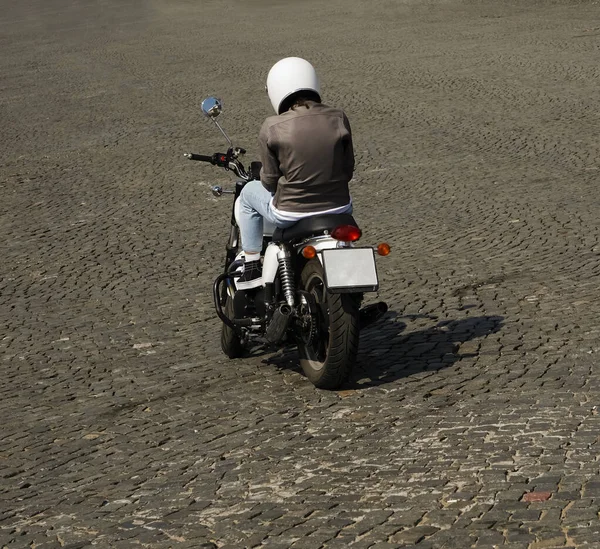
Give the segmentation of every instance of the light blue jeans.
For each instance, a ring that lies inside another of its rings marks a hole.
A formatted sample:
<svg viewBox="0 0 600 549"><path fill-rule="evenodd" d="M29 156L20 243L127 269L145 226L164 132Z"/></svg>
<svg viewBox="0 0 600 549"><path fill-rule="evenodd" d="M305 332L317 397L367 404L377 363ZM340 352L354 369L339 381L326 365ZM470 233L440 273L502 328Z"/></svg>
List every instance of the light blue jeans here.
<svg viewBox="0 0 600 549"><path fill-rule="evenodd" d="M258 253L262 252L264 220L277 227L281 228L285 228L289 227L295 223L294 221L288 222L282 222L277 220L273 214L271 207L271 202L272 194L257 180L247 182L243 189L236 205L236 217L240 230L242 247L243 251L250 253Z"/></svg>

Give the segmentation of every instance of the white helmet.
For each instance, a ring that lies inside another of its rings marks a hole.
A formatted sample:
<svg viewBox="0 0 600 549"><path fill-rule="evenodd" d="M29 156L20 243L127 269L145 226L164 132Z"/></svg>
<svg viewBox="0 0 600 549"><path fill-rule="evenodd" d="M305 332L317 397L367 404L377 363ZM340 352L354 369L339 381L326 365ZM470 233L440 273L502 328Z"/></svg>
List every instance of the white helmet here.
<svg viewBox="0 0 600 549"><path fill-rule="evenodd" d="M288 57L277 62L271 69L268 75L266 89L273 107L277 114L281 114L281 106L285 99L296 92L301 91L310 91L316 93L320 98L320 84L314 67L307 61L301 58L295 57Z"/></svg>

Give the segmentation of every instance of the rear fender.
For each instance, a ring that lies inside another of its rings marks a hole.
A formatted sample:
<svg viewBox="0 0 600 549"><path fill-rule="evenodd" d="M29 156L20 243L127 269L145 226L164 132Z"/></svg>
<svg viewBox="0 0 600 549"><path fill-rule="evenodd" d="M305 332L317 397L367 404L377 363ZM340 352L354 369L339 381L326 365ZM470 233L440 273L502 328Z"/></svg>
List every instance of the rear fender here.
<svg viewBox="0 0 600 549"><path fill-rule="evenodd" d="M294 246L295 251L298 255L302 255L303 249L308 246L313 246L317 252L317 256L322 264L322 257L320 252L326 249L334 249L340 247L340 242L328 236L320 236L306 239ZM348 246L353 247L353 243L344 243L344 246Z"/></svg>

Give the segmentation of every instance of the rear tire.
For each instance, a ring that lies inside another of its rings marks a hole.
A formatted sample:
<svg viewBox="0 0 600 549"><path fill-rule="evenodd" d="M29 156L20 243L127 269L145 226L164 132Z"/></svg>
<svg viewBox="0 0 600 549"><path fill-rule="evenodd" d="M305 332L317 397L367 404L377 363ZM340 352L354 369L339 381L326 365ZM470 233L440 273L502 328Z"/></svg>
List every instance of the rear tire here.
<svg viewBox="0 0 600 549"><path fill-rule="evenodd" d="M225 324L223 322L221 333L221 348L225 355L232 359L239 358L243 356L245 349L243 344L239 336L235 331ZM227 294L225 305L223 309L225 314L230 320L234 319L233 299Z"/></svg>
<svg viewBox="0 0 600 549"><path fill-rule="evenodd" d="M307 336L310 341L302 340L298 343L301 367L308 378L319 389L337 389L347 380L355 363L359 341L359 299L351 294L333 294L327 291L325 287L323 268L319 259L315 258L307 263L301 273L302 288L314 296L317 306L318 312L313 318L315 324L312 328L312 334Z"/></svg>

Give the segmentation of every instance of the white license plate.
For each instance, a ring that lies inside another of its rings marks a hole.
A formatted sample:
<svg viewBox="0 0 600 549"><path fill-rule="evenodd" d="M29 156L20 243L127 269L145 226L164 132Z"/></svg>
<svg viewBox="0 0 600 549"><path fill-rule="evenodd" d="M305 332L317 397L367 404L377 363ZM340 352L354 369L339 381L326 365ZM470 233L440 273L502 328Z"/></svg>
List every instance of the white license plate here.
<svg viewBox="0 0 600 549"><path fill-rule="evenodd" d="M322 251L322 259L325 275L325 282L328 289L333 293L366 292L378 290L378 280L373 249L369 248L339 248L337 249L326 249Z"/></svg>

